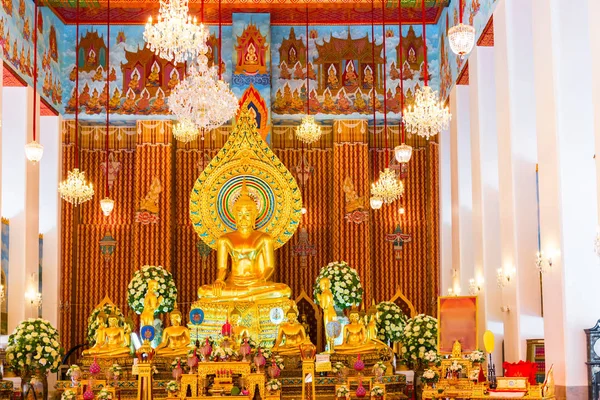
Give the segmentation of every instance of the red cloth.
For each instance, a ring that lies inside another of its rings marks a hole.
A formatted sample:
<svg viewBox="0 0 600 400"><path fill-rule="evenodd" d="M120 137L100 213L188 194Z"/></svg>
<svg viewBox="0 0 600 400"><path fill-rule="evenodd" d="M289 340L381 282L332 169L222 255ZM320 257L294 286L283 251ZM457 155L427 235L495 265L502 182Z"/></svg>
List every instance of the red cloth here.
<svg viewBox="0 0 600 400"><path fill-rule="evenodd" d="M504 362L503 366L504 370L504 377L528 377L529 383L533 385L537 383L536 380L537 364L527 361L520 361L517 363L512 363Z"/></svg>

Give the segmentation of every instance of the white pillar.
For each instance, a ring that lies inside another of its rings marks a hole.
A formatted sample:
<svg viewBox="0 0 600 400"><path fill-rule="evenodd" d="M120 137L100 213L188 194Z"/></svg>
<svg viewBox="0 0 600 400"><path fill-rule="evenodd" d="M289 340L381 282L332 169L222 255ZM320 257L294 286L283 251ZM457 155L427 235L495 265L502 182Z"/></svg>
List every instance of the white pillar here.
<svg viewBox="0 0 600 400"><path fill-rule="evenodd" d="M543 276L544 290L546 367L553 365L557 387L557 398L587 398L586 345L583 329L593 327L600 314L600 304L597 299L600 270L592 245L598 219L596 184L596 168L593 157L599 138L594 136L594 113L592 81L592 59L590 49L588 0L560 1L534 2L533 17L536 105L539 165L541 240L542 249L546 252L558 251L553 260L552 270Z"/></svg>
<svg viewBox="0 0 600 400"><path fill-rule="evenodd" d="M443 296L447 289L452 286L453 256L452 227L452 209L451 186L452 182L451 167L451 163L450 138L451 134L449 130L444 130L439 137L439 153L440 188L439 192L440 200L440 251L441 255L440 266L440 292Z"/></svg>
<svg viewBox="0 0 600 400"><path fill-rule="evenodd" d="M44 147L44 155L40 163L40 191L39 195L40 213L40 233L44 234L43 263L43 288L42 292L43 298L43 317L51 322L57 328L59 323L58 311L61 275L61 245L60 241L61 215L61 206L60 197L57 190L61 174L62 158L62 140L61 133L62 119L57 116L45 116L40 118L41 126L40 142Z"/></svg>
<svg viewBox="0 0 600 400"><path fill-rule="evenodd" d="M499 209L500 197L498 189L498 159L496 117L496 94L494 61L494 51L492 47L476 47L469 57L469 71L471 135L472 184L473 206L473 232L474 276L476 287L480 289L478 300L479 304L479 319L480 343L482 339L481 334L486 330L492 331L498 343L502 342L504 338L501 292L496 283L496 272L501 253L498 238L500 230ZM496 346L493 356L494 360L500 361L502 353L501 346Z"/></svg>
<svg viewBox="0 0 600 400"><path fill-rule="evenodd" d="M10 220L10 233L8 297L9 309L8 328L10 333L24 318L37 317L38 310L25 301L24 294L30 290L37 292L38 283L37 278L39 255L39 165L28 162L25 156L24 145L33 139L32 106L33 92L32 88L4 87L2 95L12 100L3 102L3 115L11 117L3 119L2 142L2 215ZM39 122L39 100L37 101L36 113ZM37 125L39 134L39 123Z"/></svg>
<svg viewBox="0 0 600 400"><path fill-rule="evenodd" d="M534 263L537 246L537 233L536 168L536 150L535 119L532 107L535 101L533 85L534 70L532 56L533 44L531 28L531 0L505 0L499 2L494 13L494 25L497 123L498 134L499 189L501 194L500 211L500 235L501 257L498 267L504 269L505 274L513 275L503 289L503 305L507 310L504 317L505 343L505 357L507 361L515 362L526 357L524 338L543 334L541 326L541 304L538 278Z"/></svg>

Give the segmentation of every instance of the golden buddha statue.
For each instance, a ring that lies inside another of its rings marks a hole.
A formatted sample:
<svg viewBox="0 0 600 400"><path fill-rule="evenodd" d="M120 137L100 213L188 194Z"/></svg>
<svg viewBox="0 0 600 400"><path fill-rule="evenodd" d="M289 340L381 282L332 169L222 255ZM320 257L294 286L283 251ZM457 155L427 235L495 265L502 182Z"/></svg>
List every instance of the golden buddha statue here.
<svg viewBox="0 0 600 400"><path fill-rule="evenodd" d="M310 339L306 333L305 328L298 321L298 312L292 307L286 312L287 321L279 326L277 336L272 351L284 356L295 355L300 355L300 345L308 343L311 343Z"/></svg>
<svg viewBox="0 0 600 400"><path fill-rule="evenodd" d="M236 308L234 308L229 317L229 321L231 325L232 338L234 342L234 347L237 349L243 343L244 337L249 339L253 336L251 330L247 327L241 324L242 319L242 315L240 311Z"/></svg>
<svg viewBox="0 0 600 400"><path fill-rule="evenodd" d="M103 312L99 312L96 317L96 322L98 326L95 333L95 342L93 346L87 350L84 350L82 354L84 356L91 356L97 354L101 347L105 341L105 331L107 327L106 322L106 316Z"/></svg>
<svg viewBox="0 0 600 400"><path fill-rule="evenodd" d="M159 199L159 195L162 191L162 187L160 181L158 177L154 177L148 193L145 198L140 201L140 206L139 210L144 211L144 210L154 214L158 213L159 209L158 203Z"/></svg>
<svg viewBox="0 0 600 400"><path fill-rule="evenodd" d="M191 340L190 335L190 330L186 327L182 325L182 314L176 307L170 314L170 318L171 326L164 329L161 343L156 349L156 354L163 356L184 356L187 354Z"/></svg>
<svg viewBox="0 0 600 400"><path fill-rule="evenodd" d="M285 284L272 282L269 280L275 270L274 240L272 236L267 233L255 230L254 226L258 213L257 204L249 194L248 189L244 180L240 195L235 201L233 208L237 230L222 235L217 240L217 280L211 285L205 285L199 288L198 293L199 298L217 301L253 301L265 299L288 298L291 294L291 289ZM231 270L228 272L228 256L231 256Z"/></svg>
<svg viewBox="0 0 600 400"><path fill-rule="evenodd" d="M102 358L106 358L124 356L128 356L130 353L130 338L125 333L125 328L119 327L119 317L115 314L111 314L108 318L108 327L104 328L104 334L103 332L104 339L100 347L93 346L97 349L87 354Z"/></svg>
<svg viewBox="0 0 600 400"><path fill-rule="evenodd" d="M344 326L343 333L343 343L340 345L335 347L335 352L341 354L347 354L372 353L382 349L388 348L388 346L384 343L375 338L369 338L365 325L361 323L358 309L353 307L350 312L349 317L350 323Z"/></svg>
<svg viewBox="0 0 600 400"><path fill-rule="evenodd" d="M147 291L144 300L144 308L140 316L140 320L141 326L153 326L154 319L154 315L157 309L160 305L163 299L162 296L157 296L158 284L157 280L148 280L147 285Z"/></svg>
<svg viewBox="0 0 600 400"><path fill-rule="evenodd" d="M251 65L257 64L258 60L258 58L256 54L256 48L252 42L248 47L245 59L246 64L250 64Z"/></svg>
<svg viewBox="0 0 600 400"><path fill-rule="evenodd" d="M319 280L319 285L321 292L320 294L317 294L317 300L322 309L323 309L324 327L327 327L327 324L337 318L337 315L334 306L334 300L333 295L331 291L331 283L329 278L324 277Z"/></svg>

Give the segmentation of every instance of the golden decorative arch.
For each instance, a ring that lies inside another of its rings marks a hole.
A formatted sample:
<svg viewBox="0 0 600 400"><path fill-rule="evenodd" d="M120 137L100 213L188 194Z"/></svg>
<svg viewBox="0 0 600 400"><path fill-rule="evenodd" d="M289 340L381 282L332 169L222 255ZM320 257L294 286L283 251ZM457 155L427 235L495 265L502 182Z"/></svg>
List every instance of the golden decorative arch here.
<svg viewBox="0 0 600 400"><path fill-rule="evenodd" d="M205 243L212 248L216 247L217 238L236 229L233 205L241 190L242 183L246 182L250 196L256 201L258 210L256 228L274 237L274 248L279 248L291 238L297 229L301 218L302 198L297 184L292 174L271 150L268 145L261 137L257 129L255 120L249 109L241 110L240 115L233 130L224 146L205 168L195 183L190 196L190 216L194 229Z"/></svg>
<svg viewBox="0 0 600 400"><path fill-rule="evenodd" d="M409 311L410 313L409 317L412 318L417 315L415 308L411 301L406 298L399 287L398 287L397 291L390 301L391 302L397 304L404 312Z"/></svg>

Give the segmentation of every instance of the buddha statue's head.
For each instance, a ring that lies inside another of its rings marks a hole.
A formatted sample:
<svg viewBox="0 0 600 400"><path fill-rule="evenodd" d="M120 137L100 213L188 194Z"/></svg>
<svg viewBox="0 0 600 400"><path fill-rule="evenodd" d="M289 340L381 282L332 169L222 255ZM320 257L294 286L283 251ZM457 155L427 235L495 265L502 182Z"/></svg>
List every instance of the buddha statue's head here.
<svg viewBox="0 0 600 400"><path fill-rule="evenodd" d="M106 327L106 314L103 312L101 312L97 314L96 321L98 325L98 327Z"/></svg>
<svg viewBox="0 0 600 400"><path fill-rule="evenodd" d="M319 280L319 286L322 292L330 289L331 286L330 279L326 277L324 277Z"/></svg>
<svg viewBox="0 0 600 400"><path fill-rule="evenodd" d="M293 324L298 322L298 314L294 307L289 307L291 308L287 311L286 315L288 322Z"/></svg>
<svg viewBox="0 0 600 400"><path fill-rule="evenodd" d="M182 314L179 310L175 308L170 314L170 318L171 326L173 326L177 327L181 326L182 320Z"/></svg>
<svg viewBox="0 0 600 400"><path fill-rule="evenodd" d="M350 323L358 323L360 319L360 313L357 307L353 306L350 311L349 314L349 319Z"/></svg>
<svg viewBox="0 0 600 400"><path fill-rule="evenodd" d="M117 327L119 322L119 319L117 315L113 313L114 314L109 315L108 320L108 326L111 327Z"/></svg>
<svg viewBox="0 0 600 400"><path fill-rule="evenodd" d="M238 326L240 323L242 319L242 316L240 311L236 308L234 308L231 313L229 317L229 319L230 323L234 326Z"/></svg>
<svg viewBox="0 0 600 400"><path fill-rule="evenodd" d="M233 205L233 209L236 221L237 228L254 229L256 219L258 215L258 208L256 203L249 193L245 180L244 179L240 193Z"/></svg>
<svg viewBox="0 0 600 400"><path fill-rule="evenodd" d="M147 286L148 292L153 294L157 291L158 287L158 281L152 279L147 282Z"/></svg>

